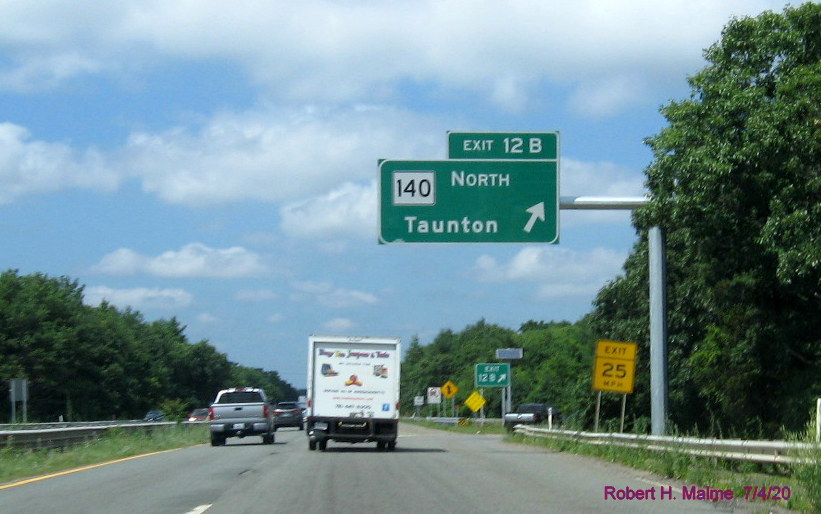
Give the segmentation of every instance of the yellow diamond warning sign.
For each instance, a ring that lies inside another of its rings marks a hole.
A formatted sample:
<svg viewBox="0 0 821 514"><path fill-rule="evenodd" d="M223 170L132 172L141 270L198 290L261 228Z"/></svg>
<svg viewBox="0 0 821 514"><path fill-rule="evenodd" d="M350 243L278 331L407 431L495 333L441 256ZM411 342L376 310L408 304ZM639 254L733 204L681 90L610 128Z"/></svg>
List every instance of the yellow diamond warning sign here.
<svg viewBox="0 0 821 514"><path fill-rule="evenodd" d="M465 405L469 407L474 413L478 411L486 404L486 399L482 395L475 391L465 400Z"/></svg>
<svg viewBox="0 0 821 514"><path fill-rule="evenodd" d="M452 398L459 390L455 383L449 380L441 387L442 395L447 399Z"/></svg>

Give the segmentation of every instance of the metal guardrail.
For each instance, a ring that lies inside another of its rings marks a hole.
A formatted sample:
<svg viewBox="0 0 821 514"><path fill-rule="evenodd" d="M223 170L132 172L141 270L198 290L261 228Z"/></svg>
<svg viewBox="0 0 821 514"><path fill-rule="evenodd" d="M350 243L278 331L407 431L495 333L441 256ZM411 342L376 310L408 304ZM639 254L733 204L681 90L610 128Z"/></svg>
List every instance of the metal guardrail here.
<svg viewBox="0 0 821 514"><path fill-rule="evenodd" d="M411 421L423 421L437 423L443 425L457 425L462 420L467 419L472 424L486 425L501 424L503 419L499 418L480 418L444 417L428 416L426 417L404 417L400 419Z"/></svg>
<svg viewBox="0 0 821 514"><path fill-rule="evenodd" d="M597 445L608 445L631 448L638 448L653 451L667 451L683 453L696 456L755 462L759 463L790 464L801 462L806 459L798 455L802 452L821 452L821 444L779 441L760 441L729 439L706 439L686 437L641 435L618 433L603 433L547 429L526 425L517 425L513 428L516 433L531 437L560 439Z"/></svg>
<svg viewBox="0 0 821 514"><path fill-rule="evenodd" d="M107 430L116 429L132 431L149 431L162 427L177 426L176 422L115 421L114 421L105 422L63 423L47 423L27 425L0 425L0 448L30 449L53 448L63 448L80 444L99 438Z"/></svg>

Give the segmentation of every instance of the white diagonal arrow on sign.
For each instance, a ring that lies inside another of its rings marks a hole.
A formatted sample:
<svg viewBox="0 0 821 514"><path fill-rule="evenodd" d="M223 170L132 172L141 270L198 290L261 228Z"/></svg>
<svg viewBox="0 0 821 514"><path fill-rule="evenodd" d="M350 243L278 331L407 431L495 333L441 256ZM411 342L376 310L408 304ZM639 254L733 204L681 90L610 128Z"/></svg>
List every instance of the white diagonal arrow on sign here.
<svg viewBox="0 0 821 514"><path fill-rule="evenodd" d="M545 221L545 206L543 201L525 210L532 215L531 216L525 226L524 231L529 233L532 229L537 219L541 221Z"/></svg>

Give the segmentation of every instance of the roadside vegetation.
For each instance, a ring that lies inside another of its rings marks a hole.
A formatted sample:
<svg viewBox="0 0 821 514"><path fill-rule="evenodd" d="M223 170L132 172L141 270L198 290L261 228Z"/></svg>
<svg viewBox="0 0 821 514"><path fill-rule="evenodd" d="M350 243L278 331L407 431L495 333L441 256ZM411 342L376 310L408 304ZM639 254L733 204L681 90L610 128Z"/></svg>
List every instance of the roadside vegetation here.
<svg viewBox="0 0 821 514"><path fill-rule="evenodd" d="M139 431L111 430L98 439L84 444L64 449L16 449L8 448L0 449L0 488L6 483L39 476L127 458L145 454L204 444L208 441L208 424L179 425L172 427L162 427L149 432Z"/></svg>

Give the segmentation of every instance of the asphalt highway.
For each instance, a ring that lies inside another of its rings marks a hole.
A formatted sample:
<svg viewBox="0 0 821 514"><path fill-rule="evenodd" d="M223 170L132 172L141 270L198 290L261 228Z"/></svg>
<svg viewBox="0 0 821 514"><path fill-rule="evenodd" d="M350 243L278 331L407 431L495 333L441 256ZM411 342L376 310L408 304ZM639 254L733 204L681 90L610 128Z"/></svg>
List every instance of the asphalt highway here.
<svg viewBox="0 0 821 514"><path fill-rule="evenodd" d="M277 432L275 445L261 445L261 438L231 439L225 447L198 446L139 457L15 484L0 485L0 514L138 513L199 514L275 513L324 514L400 513L404 514L457 513L628 512L767 512L766 506L736 500L715 502L683 498L683 488L688 486L596 459L504 442L501 435L458 434L402 424L396 451L378 452L373 444L330 443L326 452L309 451L304 432L288 428Z"/></svg>

